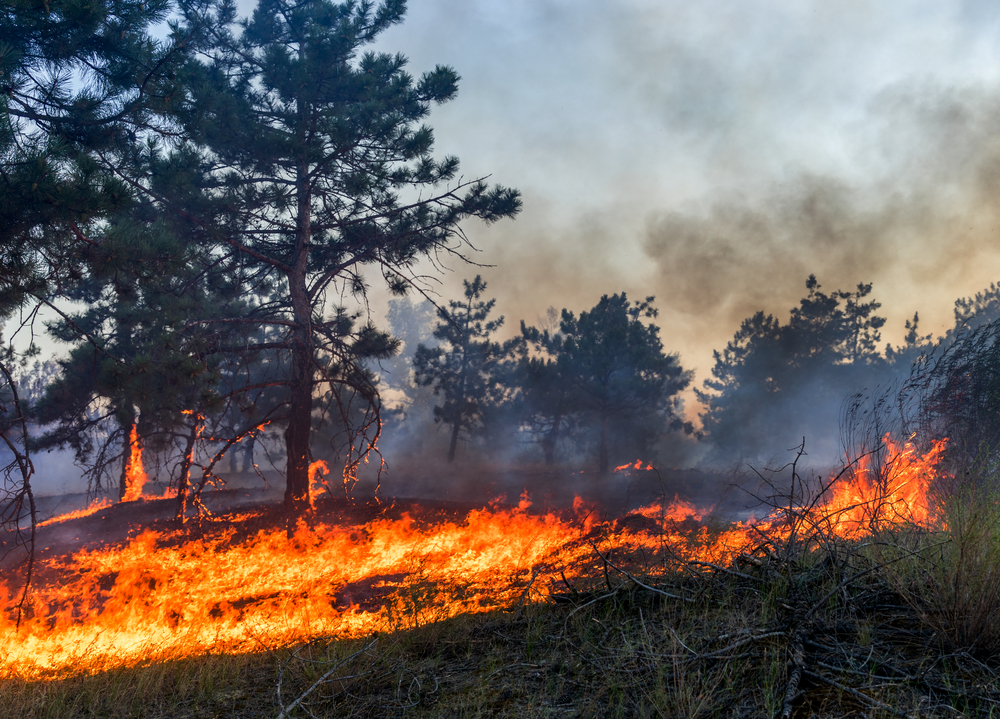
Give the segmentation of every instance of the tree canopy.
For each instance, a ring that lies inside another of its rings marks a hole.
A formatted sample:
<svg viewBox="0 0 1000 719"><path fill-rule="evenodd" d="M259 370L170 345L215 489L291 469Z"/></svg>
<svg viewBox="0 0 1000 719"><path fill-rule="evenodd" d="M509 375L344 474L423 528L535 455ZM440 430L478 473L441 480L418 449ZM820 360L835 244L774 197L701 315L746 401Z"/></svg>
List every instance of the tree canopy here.
<svg viewBox="0 0 1000 719"><path fill-rule="evenodd" d="M696 393L707 409L701 416L703 427L720 457L746 459L794 447L806 436L836 436L840 407L845 397L878 377L870 371L885 364L877 348L884 319L876 314L881 304L869 298L872 284L859 284L854 291L824 292L813 274L806 281L807 294L791 312L786 324L761 311L746 319L723 352L714 352L712 375Z"/></svg>
<svg viewBox="0 0 1000 719"><path fill-rule="evenodd" d="M503 401L506 390L502 384L499 369L506 356L504 348L490 337L503 325L504 317L489 319L496 300L480 300L487 285L478 274L472 282L464 281L464 301L449 301L447 309L439 309L439 321L433 331L433 337L441 343L438 347L417 346L413 363L417 385L433 387L434 395L441 397L441 404L434 406L434 420L451 426L448 461L454 461L460 436L476 433L489 409Z"/></svg>
<svg viewBox="0 0 1000 719"><path fill-rule="evenodd" d="M637 452L650 456L653 444L665 431L693 429L680 418L680 392L691 382L692 372L683 369L676 354L666 354L659 336L659 327L647 321L658 316L651 296L638 303L633 303L623 294L603 295L595 307L578 315L563 309L557 334L522 326L522 335L539 353L533 358L527 354L522 364L526 381L528 406L545 433L543 451L551 452L563 423L573 417L590 431L599 472L608 472L613 449L618 457Z"/></svg>
<svg viewBox="0 0 1000 719"><path fill-rule="evenodd" d="M459 179L457 158L433 159L433 132L422 123L433 105L451 100L457 92L457 73L443 66L414 79L401 56L364 50L387 28L402 21L405 3L394 0L379 3L263 0L247 20L239 20L231 0L186 0L179 5L184 19L173 30L175 37L187 37L199 53L179 72L184 92L163 105L174 132L167 138L129 147L118 167L152 207L175 222L177 235L196 247L205 272L223 272L254 300L245 312L231 317L193 317L191 321L246 329L239 353L265 352L288 371L273 382L285 387L284 414L288 508L295 510L307 502L314 404L322 395L321 410L354 422L358 406L367 406L358 426L341 437L347 473L377 445L379 401L366 361L392 356L397 343L359 314L372 276L381 276L392 292L403 293L417 281L411 272L418 261L435 251L461 254L461 221L473 217L489 222L516 215L521 204L517 191ZM273 330L267 343L248 338L263 327Z"/></svg>

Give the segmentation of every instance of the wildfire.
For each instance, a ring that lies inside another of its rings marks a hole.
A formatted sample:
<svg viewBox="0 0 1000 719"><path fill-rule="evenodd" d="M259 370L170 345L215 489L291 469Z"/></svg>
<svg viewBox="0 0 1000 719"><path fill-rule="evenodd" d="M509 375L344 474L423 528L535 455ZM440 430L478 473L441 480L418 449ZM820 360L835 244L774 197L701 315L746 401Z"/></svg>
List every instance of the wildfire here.
<svg viewBox="0 0 1000 719"><path fill-rule="evenodd" d="M140 445L135 424L133 423L130 434L130 454L126 470L126 491L121 501L126 502L136 501L142 498L144 486L147 480L147 476L143 467L142 458L142 449Z"/></svg>
<svg viewBox="0 0 1000 719"><path fill-rule="evenodd" d="M308 468L309 493L310 505L315 507L315 501L321 492L329 492L329 488L323 478L329 474L329 468L326 462L322 460L316 460L311 463Z"/></svg>
<svg viewBox="0 0 1000 719"><path fill-rule="evenodd" d="M881 523L906 522L919 525L928 525L933 518L929 489L948 440L935 441L926 454L918 455L912 444L896 445L887 436L884 440L886 459L876 467L872 455L861 457L850 481L835 484L831 489L831 496L822 508L824 516L828 517L837 535L848 537L864 533Z"/></svg>
<svg viewBox="0 0 1000 719"><path fill-rule="evenodd" d="M634 464L632 463L627 463L614 468L613 472L619 472L627 470L640 470L651 471L655 468L651 464L647 463L643 467L643 462L641 459L637 459Z"/></svg>
<svg viewBox="0 0 1000 719"><path fill-rule="evenodd" d="M682 501L647 506L613 522L599 521L593 507L579 498L566 513L533 514L526 494L514 508L495 503L459 518L430 519L409 513L352 524L335 524L316 517L289 536L284 528L247 529L259 525L264 510L231 516L194 538L185 530L143 531L125 542L42 560L41 575L20 628L15 628L11 608L17 592L0 584L0 599L9 610L0 617L0 676L44 677L212 652L243 652L289 644L318 636L354 636L412 626L460 614L486 611L531 598L561 577L594 576L600 565L590 544L595 542L625 557L630 550L652 557L665 548L676 558L723 564L761 545L762 536L775 543L789 536L789 522L781 513L712 530L702 523L707 512ZM921 457L908 445L890 448L887 461L877 468L870 461L859 463L849 478L831 487L822 505L807 509L810 527L822 523L841 537L859 537L881 521L929 522L932 518L927 489L944 446L941 442ZM316 462L310 469L311 480L324 468Z"/></svg>
<svg viewBox="0 0 1000 719"><path fill-rule="evenodd" d="M37 588L29 615L18 631L6 615L0 639L0 665L5 673L36 677L72 668L98 670L111 666L216 651L249 651L318 635L354 635L440 619L466 612L480 612L509 603L522 591L533 567L566 554L566 542L577 533L556 515L531 516L521 506L511 509L488 508L469 513L462 522L444 521L427 527L408 514L394 520L378 519L359 526L301 525L290 539L283 529L262 530L246 541L234 543L231 529L213 538L188 540L182 532L143 532L121 546L81 551L68 558L49 561L48 568L62 579ZM253 515L231 518L235 522L251 520ZM13 596L0 596L8 605Z"/></svg>
<svg viewBox="0 0 1000 719"><path fill-rule="evenodd" d="M112 506L111 499L105 498L87 507L77 510L59 515L38 523L37 527L43 527L75 519L86 517L94 514L101 510Z"/></svg>

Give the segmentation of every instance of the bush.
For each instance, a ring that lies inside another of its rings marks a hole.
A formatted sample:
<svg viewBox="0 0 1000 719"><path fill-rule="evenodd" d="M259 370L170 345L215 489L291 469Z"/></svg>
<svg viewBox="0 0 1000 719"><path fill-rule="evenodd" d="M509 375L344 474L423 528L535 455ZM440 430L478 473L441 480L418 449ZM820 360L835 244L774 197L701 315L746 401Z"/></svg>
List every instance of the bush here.
<svg viewBox="0 0 1000 719"><path fill-rule="evenodd" d="M887 578L925 624L951 648L979 655L990 655L1000 650L1000 544L1000 486L995 479L975 477L975 481L963 482L948 495L939 499L939 530L930 532L895 532L882 538L890 547L885 557Z"/></svg>

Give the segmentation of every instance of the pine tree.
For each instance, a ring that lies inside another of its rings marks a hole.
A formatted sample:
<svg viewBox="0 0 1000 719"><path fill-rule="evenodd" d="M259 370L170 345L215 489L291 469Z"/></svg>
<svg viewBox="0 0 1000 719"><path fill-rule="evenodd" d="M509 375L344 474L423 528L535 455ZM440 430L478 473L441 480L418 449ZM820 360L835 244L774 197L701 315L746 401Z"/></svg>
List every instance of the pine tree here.
<svg viewBox="0 0 1000 719"><path fill-rule="evenodd" d="M720 457L746 459L796 446L806 434L814 447L816 440L836 436L839 412L844 399L850 394L890 378L877 347L885 320L876 314L881 304L869 298L872 284L859 284L855 291L824 292L813 274L806 281L807 294L791 312L787 324L761 311L746 319L723 351L714 353L715 363L711 376L696 393L707 409L702 415L703 427Z"/></svg>
<svg viewBox="0 0 1000 719"><path fill-rule="evenodd" d="M457 180L458 160L450 157L439 162L432 159L433 132L421 123L433 105L455 97L458 77L451 68L439 67L416 80L406 72L403 56L362 51L384 31L403 20L404 3L262 0L249 20L237 22L235 4L229 0L187 0L180 5L184 18L174 35L188 37L203 54L180 74L186 92L164 108L178 132L176 141L144 145L118 165L136 179L151 203L175 216L180 234L232 267L246 294L262 298L247 315L227 319L252 331L266 326L281 334L265 344L287 366L285 428L287 463L286 505L293 515L308 505L308 468L317 384L338 408L347 394L378 408L378 397L364 361L392 356L397 343L334 298L364 302L368 279L377 271L397 294L415 282L413 265L431 252L461 252L461 221L472 216L490 222L515 215L521 205L517 191ZM349 448L348 469L359 456ZM354 448L357 433L348 433ZM260 346L249 339L244 348Z"/></svg>
<svg viewBox="0 0 1000 719"><path fill-rule="evenodd" d="M512 346L517 356L516 382L518 386L521 412L541 446L545 463L554 465L558 447L581 407L580 397L572 378L566 375L567 363L559 364L558 357L563 339L556 326L554 331L527 326L522 320L521 327L521 337ZM554 315L555 308L549 308Z"/></svg>
<svg viewBox="0 0 1000 719"><path fill-rule="evenodd" d="M465 301L450 301L448 311L442 308L433 335L442 344L432 349L420 343L414 356L413 365L418 385L433 387L434 394L441 397L441 404L434 407L435 421L449 425L451 430L448 454L448 462L454 461L460 435L474 433L489 407L500 401L504 392L497 370L506 356L502 346L489 338L502 326L504 317L488 320L495 304L495 299L484 301L480 299L486 288L486 284L478 274L472 282L464 281Z"/></svg>
<svg viewBox="0 0 1000 719"><path fill-rule="evenodd" d="M170 0L19 0L6 4L0 15L0 200L0 316L30 300L47 301L79 273L77 253L100 242L90 235L103 218L119 210L129 197L129 185L100 163L98 155L133 140L137 129L148 126L152 106L162 106L165 97L176 92L176 68L184 53L181 42L156 42L149 36L149 26L164 19L172 6Z"/></svg>
<svg viewBox="0 0 1000 719"><path fill-rule="evenodd" d="M40 442L40 447L70 446L88 471L94 490L104 489L102 480L119 477L118 498L126 496L125 472L136 436L148 441L153 449L164 449L178 437L189 438L206 415L219 409L221 401L217 388L224 374L216 357L205 351L224 339L225 335L188 322L192 313L214 310L230 314L245 304L230 288L209 283L200 263L168 232L157 232L156 223L122 222L105 224L98 244L85 254L79 281L63 288L82 308L64 316L50 327L56 338L75 345L67 358L60 361L61 372L34 408L38 421L55 426ZM187 474L182 470L180 493L186 488ZM120 472L112 469L120 461Z"/></svg>
<svg viewBox="0 0 1000 719"><path fill-rule="evenodd" d="M653 444L664 432L682 429L689 433L693 429L679 417L680 403L678 395L690 382L692 373L681 367L677 354L665 354L657 326L644 321L658 316L651 297L634 304L623 294L604 295L595 307L577 316L567 310L562 311L559 333L548 340L549 352L555 356L555 367L552 371L558 378L558 390L552 398L581 416L581 421L595 429L598 472L609 472L613 437L617 446L634 448L651 453Z"/></svg>

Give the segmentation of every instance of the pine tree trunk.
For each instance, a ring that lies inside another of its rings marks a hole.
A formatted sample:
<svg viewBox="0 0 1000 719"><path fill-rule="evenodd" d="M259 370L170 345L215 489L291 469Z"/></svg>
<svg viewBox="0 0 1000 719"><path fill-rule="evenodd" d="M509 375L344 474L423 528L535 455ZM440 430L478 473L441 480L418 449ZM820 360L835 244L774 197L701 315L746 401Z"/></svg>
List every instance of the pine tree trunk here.
<svg viewBox="0 0 1000 719"><path fill-rule="evenodd" d="M132 453L131 436L136 421L132 420L125 429L122 447L123 447L123 457L120 475L119 490L119 501L123 501L126 495L128 488L128 471L131 460Z"/></svg>
<svg viewBox="0 0 1000 719"><path fill-rule="evenodd" d="M293 365L288 422L285 434L287 460L286 467L286 482L285 503L286 508L293 516L302 513L309 505L308 492L309 488L308 471L311 425L312 395L312 355L311 348L305 342L297 341L293 351L292 361Z"/></svg>
<svg viewBox="0 0 1000 719"><path fill-rule="evenodd" d="M290 516L297 516L309 508L309 483L308 472L312 414L313 367L312 305L309 298L306 281L311 231L310 202L307 168L301 161L298 169L297 198L298 207L296 249L287 278L295 323L292 341L292 372L289 396L288 425L285 432L286 452L286 476L285 507Z"/></svg>
<svg viewBox="0 0 1000 719"><path fill-rule="evenodd" d="M561 418L561 414L556 414L553 420L552 428L545 436L543 440L543 446L544 460L545 464L550 465L555 464L555 454L560 432Z"/></svg>
<svg viewBox="0 0 1000 719"><path fill-rule="evenodd" d="M453 425L453 426L448 456L448 461L449 463L453 462L455 458L461 423L457 420Z"/></svg>
<svg viewBox="0 0 1000 719"><path fill-rule="evenodd" d="M608 438L609 423L607 415L602 417L600 434L599 457L599 472L604 475L608 472L610 465L609 461Z"/></svg>
<svg viewBox="0 0 1000 719"><path fill-rule="evenodd" d="M188 491L190 484L190 472L193 461L194 451L199 431L200 420L195 425L187 437L182 461L178 483L177 506L177 518L180 523L184 523L187 506Z"/></svg>

